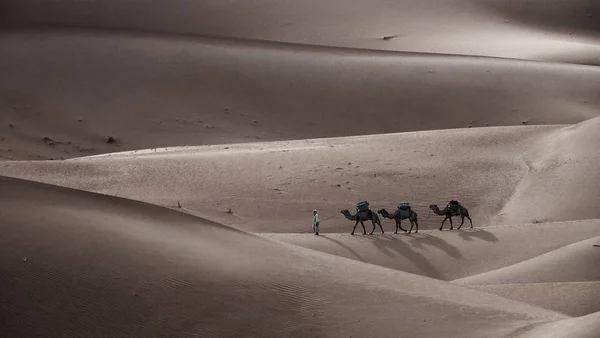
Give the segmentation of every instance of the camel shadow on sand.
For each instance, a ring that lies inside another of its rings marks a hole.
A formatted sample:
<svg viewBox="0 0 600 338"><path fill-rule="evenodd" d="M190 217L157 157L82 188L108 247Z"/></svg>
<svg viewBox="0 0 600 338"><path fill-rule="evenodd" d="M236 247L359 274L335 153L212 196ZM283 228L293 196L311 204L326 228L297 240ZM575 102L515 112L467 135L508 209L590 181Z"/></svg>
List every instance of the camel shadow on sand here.
<svg viewBox="0 0 600 338"><path fill-rule="evenodd" d="M358 260L362 262L366 262L363 257L358 254L354 249L338 240L337 240L325 235L322 235L321 238L325 239L334 243L339 246L344 248L354 256L356 260Z"/></svg>
<svg viewBox="0 0 600 338"><path fill-rule="evenodd" d="M412 243L406 242L406 236L390 235L366 236L365 239L371 241L376 248L384 254L392 258L396 257L394 252L412 262L419 270L418 274L427 276L433 278L444 280L444 275L421 253L414 250L415 247L420 248L425 248L425 245L430 245L438 248L447 253L455 259L462 259L460 251L443 240L429 235L416 234L407 236L415 237L419 244L414 245L415 241Z"/></svg>
<svg viewBox="0 0 600 338"><path fill-rule="evenodd" d="M426 257L427 253L422 251L427 251L432 247L442 251L450 257L456 260L462 260L463 256L460 250L443 239L435 235L420 232L422 233L400 234L387 234L361 235L353 236L354 239L371 242L381 253L392 259L402 256L407 260L413 263L417 271L407 271L441 280L446 280L444 274L433 264ZM464 241L472 241L476 239L494 243L500 241L495 235L483 229L468 229L464 230L454 230ZM357 260L363 262L367 262L352 246L352 244L325 235L321 237L345 249Z"/></svg>
<svg viewBox="0 0 600 338"><path fill-rule="evenodd" d="M474 238L483 240L489 242L499 242L499 239L492 233L485 230L481 228L477 228L475 229L457 230L460 237L464 240L468 241L472 241L473 239Z"/></svg>

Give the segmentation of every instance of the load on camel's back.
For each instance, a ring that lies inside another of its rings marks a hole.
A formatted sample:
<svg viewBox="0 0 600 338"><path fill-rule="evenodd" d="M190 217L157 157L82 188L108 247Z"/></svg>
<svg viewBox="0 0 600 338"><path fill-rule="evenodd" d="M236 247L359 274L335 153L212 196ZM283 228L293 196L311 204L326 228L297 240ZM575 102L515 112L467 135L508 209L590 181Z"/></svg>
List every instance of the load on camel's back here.
<svg viewBox="0 0 600 338"><path fill-rule="evenodd" d="M409 202L400 202L398 205L398 209L399 215L402 219L406 219L410 217L411 213L411 207Z"/></svg>
<svg viewBox="0 0 600 338"><path fill-rule="evenodd" d="M447 207L452 217L453 216L460 216L460 212L462 208L462 206L459 202L455 200L450 200L447 206Z"/></svg>

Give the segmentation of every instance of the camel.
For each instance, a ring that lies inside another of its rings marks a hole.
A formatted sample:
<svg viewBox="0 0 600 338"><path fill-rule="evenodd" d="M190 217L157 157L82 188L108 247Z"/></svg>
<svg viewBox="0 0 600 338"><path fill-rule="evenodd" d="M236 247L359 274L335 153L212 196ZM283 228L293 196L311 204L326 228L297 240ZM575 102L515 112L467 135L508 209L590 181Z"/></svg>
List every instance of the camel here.
<svg viewBox="0 0 600 338"><path fill-rule="evenodd" d="M469 215L468 210L461 205L458 206L459 212L451 211L447 206L441 211L437 205L434 204L429 206L429 207L436 215L445 216L439 229L441 231L446 220L446 219L450 219L450 230L453 230L452 216L460 216L462 220L461 225L456 229L460 229L464 223L465 216L469 220L471 225L470 227L472 230L473 226L472 221Z"/></svg>
<svg viewBox="0 0 600 338"><path fill-rule="evenodd" d="M357 214L353 215L349 212L350 211L346 209L340 211L346 218L352 221L356 221L353 229L351 235L354 235L355 230L359 222L363 228L363 234L366 234L366 229L363 222L369 220L371 220L373 224L373 229L370 234L372 235L376 228L376 224L378 224L383 235L384 231L382 227L381 222L377 214L369 210L357 212Z"/></svg>
<svg viewBox="0 0 600 338"><path fill-rule="evenodd" d="M411 228L408 232L410 234L414 226L416 225L415 233L418 233L418 226L419 228L418 219L418 214L411 209L408 217L401 215L400 210L396 210L393 214L389 214L386 209L382 209L377 212L384 217L390 219L394 219L396 223L396 230L393 234L398 234L398 230L403 230L401 231L407 232L408 231L401 227L401 220L405 219L409 220L411 224Z"/></svg>

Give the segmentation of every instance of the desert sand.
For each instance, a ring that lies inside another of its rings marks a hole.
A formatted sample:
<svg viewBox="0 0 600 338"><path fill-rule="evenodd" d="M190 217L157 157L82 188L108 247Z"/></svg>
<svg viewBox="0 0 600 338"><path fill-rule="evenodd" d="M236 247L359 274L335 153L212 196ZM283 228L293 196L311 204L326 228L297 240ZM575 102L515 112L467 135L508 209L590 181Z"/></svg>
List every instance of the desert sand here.
<svg viewBox="0 0 600 338"><path fill-rule="evenodd" d="M0 332L8 337L397 337L597 338L600 334L600 40L600 6L586 0L530 1L471 0L331 1L69 1L9 0L0 5L0 317ZM382 218L384 234L368 222L350 235L354 223L339 213L366 198L374 211L395 209L399 201L410 201L419 219L419 233L394 233L394 220ZM434 203L443 208L453 198L468 209L474 224L453 216L453 230L428 208ZM319 209L321 235L311 234L312 209Z"/></svg>

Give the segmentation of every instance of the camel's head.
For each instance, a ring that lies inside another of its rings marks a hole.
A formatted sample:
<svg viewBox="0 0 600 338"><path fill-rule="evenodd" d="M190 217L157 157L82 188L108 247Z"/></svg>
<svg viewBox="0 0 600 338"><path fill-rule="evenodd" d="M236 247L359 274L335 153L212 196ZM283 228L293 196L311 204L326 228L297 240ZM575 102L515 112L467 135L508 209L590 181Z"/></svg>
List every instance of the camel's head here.
<svg viewBox="0 0 600 338"><path fill-rule="evenodd" d="M377 213L382 214L386 211L385 209L381 209L377 211Z"/></svg>
<svg viewBox="0 0 600 338"><path fill-rule="evenodd" d="M428 207L432 210L434 210L439 209L437 205L435 204L433 204Z"/></svg>
<svg viewBox="0 0 600 338"><path fill-rule="evenodd" d="M350 212L346 209L344 209L340 211L340 213L345 214L345 213L349 213Z"/></svg>

